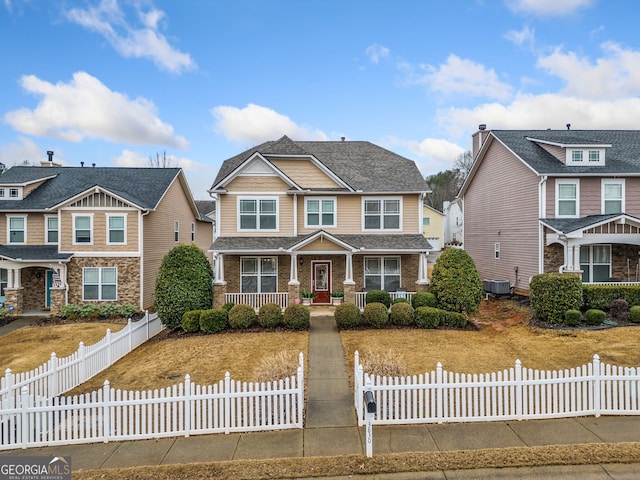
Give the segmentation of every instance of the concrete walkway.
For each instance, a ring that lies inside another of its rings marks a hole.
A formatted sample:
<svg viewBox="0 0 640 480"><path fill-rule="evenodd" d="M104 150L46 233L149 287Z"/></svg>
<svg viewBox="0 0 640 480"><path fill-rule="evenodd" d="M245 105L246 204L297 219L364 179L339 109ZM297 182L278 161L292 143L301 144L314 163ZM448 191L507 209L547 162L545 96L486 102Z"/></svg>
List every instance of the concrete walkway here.
<svg viewBox="0 0 640 480"><path fill-rule="evenodd" d="M48 447L22 450L0 451L0 455L40 455L71 456L73 469L97 469L250 459L327 456L365 453L364 428L357 426L352 394L344 361L344 354L333 316L312 316L309 341L306 417L304 429L227 435L208 435L148 440ZM433 425L375 426L373 432L373 455L408 452L430 452L494 448L601 443L640 442L640 417L586 417L552 420L493 422ZM505 478L543 479L553 478L570 479L621 479L640 478L640 458L636 464L626 464L444 471L358 476L362 479L414 480L421 479L482 479Z"/></svg>

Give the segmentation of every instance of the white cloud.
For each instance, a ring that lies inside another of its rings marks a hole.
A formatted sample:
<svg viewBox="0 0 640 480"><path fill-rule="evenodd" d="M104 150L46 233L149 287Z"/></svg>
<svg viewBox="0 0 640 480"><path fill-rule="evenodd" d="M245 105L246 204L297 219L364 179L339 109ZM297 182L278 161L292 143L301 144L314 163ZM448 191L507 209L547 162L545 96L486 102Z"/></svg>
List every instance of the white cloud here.
<svg viewBox="0 0 640 480"><path fill-rule="evenodd" d="M556 49L552 54L538 58L537 65L551 74L563 79L566 83L563 94L591 99L622 98L640 94L640 51L626 49L613 42L607 42L601 46L605 54L605 58L599 58L593 63L588 57L581 57L574 52L564 52L560 49Z"/></svg>
<svg viewBox="0 0 640 480"><path fill-rule="evenodd" d="M528 26L524 26L522 30L512 30L507 32L503 37L515 45L520 46L526 45L533 46L535 39L535 30Z"/></svg>
<svg viewBox="0 0 640 480"><path fill-rule="evenodd" d="M453 168L456 158L466 150L456 144L444 139L434 138L426 138L420 141L410 140L406 140L395 138L389 138L388 142L392 148L400 146L407 149L413 155L420 157L415 160L419 168L424 175Z"/></svg>
<svg viewBox="0 0 640 480"><path fill-rule="evenodd" d="M71 82L52 84L32 75L22 77L21 84L26 91L43 98L34 110L25 108L5 113L4 121L20 132L38 136L54 137L67 141L78 142L86 138L99 138L115 142L164 145L182 149L187 148L188 144L185 138L175 135L172 126L158 119L156 106L149 100L142 98L131 100L126 95L110 90L96 78L84 72L76 72Z"/></svg>
<svg viewBox="0 0 640 480"><path fill-rule="evenodd" d="M227 138L238 143L244 143L255 144L270 140L274 140L286 135L295 140L328 140L327 135L319 130L315 130L297 124L288 117L279 113L272 109L254 104L248 104L244 109L230 106L218 106L213 108L211 112L215 119L215 128Z"/></svg>
<svg viewBox="0 0 640 480"><path fill-rule="evenodd" d="M365 53L372 63L378 64L380 60L388 57L390 53L389 49L381 45L377 44L372 44L366 48Z"/></svg>
<svg viewBox="0 0 640 480"><path fill-rule="evenodd" d="M126 58L149 58L159 67L174 73L179 73L196 68L196 64L188 53L183 53L172 46L164 35L159 31L161 22L166 14L162 11L151 7L147 11L143 11L138 1L132 4L142 25L138 27L131 24L120 7L117 0L101 0L99 4L85 8L73 8L67 11L66 15L69 20L101 35L111 44L113 48Z"/></svg>
<svg viewBox="0 0 640 480"><path fill-rule="evenodd" d="M18 138L18 142L0 146L0 160L6 167L22 164L25 160L32 164L39 165L39 161L46 160L47 158L45 152L32 140L28 138L20 136ZM60 162L60 158L56 158L56 162Z"/></svg>
<svg viewBox="0 0 640 480"><path fill-rule="evenodd" d="M113 160L114 165L118 167L150 167L150 160L156 158L155 153L152 155L146 155L127 149L123 149L121 155ZM199 171L202 175L204 170L211 170L211 167L197 162L191 159L184 157L179 157L170 154L166 154L167 162L167 167L176 168L181 168L186 171ZM164 153L157 152L162 156Z"/></svg>
<svg viewBox="0 0 640 480"><path fill-rule="evenodd" d="M461 58L451 53L445 63L435 67L430 65L420 66L426 73L415 75L409 82L428 85L434 91L449 96L462 95L472 97L483 97L501 100L506 100L512 96L512 86L500 81L495 71L471 60ZM411 73L412 68L405 63L403 68Z"/></svg>
<svg viewBox="0 0 640 480"><path fill-rule="evenodd" d="M593 0L504 0L504 2L509 9L516 13L529 13L540 16L561 16L571 14L583 8L589 7L593 4Z"/></svg>

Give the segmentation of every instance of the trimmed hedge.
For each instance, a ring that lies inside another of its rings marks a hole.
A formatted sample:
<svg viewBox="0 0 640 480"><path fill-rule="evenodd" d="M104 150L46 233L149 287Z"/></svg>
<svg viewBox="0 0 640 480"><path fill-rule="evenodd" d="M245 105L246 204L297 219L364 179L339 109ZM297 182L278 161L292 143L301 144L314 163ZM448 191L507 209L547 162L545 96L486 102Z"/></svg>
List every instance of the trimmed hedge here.
<svg viewBox="0 0 640 480"><path fill-rule="evenodd" d="M631 307L629 313L629 320L634 323L640 323L640 306L636 305Z"/></svg>
<svg viewBox="0 0 640 480"><path fill-rule="evenodd" d="M434 294L429 292L418 292L412 296L411 301L412 307L415 309L422 306L437 307L437 300Z"/></svg>
<svg viewBox="0 0 640 480"><path fill-rule="evenodd" d="M260 307L258 314L258 322L261 327L266 328L271 328L275 327L279 325L281 321L282 313L280 306L274 303L268 303Z"/></svg>
<svg viewBox="0 0 640 480"><path fill-rule="evenodd" d="M223 308L203 310L200 315L199 324L200 322L200 330L206 333L216 333L227 328L228 324L228 312Z"/></svg>
<svg viewBox="0 0 640 480"><path fill-rule="evenodd" d="M569 326L575 326L579 325L582 321L582 314L579 310L571 309L567 309L564 314L564 323Z"/></svg>
<svg viewBox="0 0 640 480"><path fill-rule="evenodd" d="M283 323L285 327L295 330L301 330L308 329L310 321L310 310L306 306L299 304L292 304L285 308L283 319Z"/></svg>
<svg viewBox="0 0 640 480"><path fill-rule="evenodd" d="M425 306L416 308L414 313L415 317L415 322L418 327L424 328L431 329L435 328L439 326L444 315L444 311L434 307Z"/></svg>
<svg viewBox="0 0 640 480"><path fill-rule="evenodd" d="M365 300L366 304L373 303L380 303L384 304L388 309L391 304L391 297L388 291L380 290L371 290L366 293Z"/></svg>
<svg viewBox="0 0 640 480"><path fill-rule="evenodd" d="M238 304L231 308L228 314L228 320L230 328L239 329L245 329L253 326L256 322L256 316L254 308L252 306L245 304Z"/></svg>
<svg viewBox="0 0 640 480"><path fill-rule="evenodd" d="M374 328L381 328L387 325L389 319L388 308L385 304L378 302L371 303L367 303L364 308L363 315L363 319L365 324L370 326Z"/></svg>
<svg viewBox="0 0 640 480"><path fill-rule="evenodd" d="M580 276L572 274L548 273L535 275L532 279L530 285L530 303L534 313L541 320L554 324L558 324L562 323L564 314L568 309L579 310L583 302L583 298L582 281Z"/></svg>
<svg viewBox="0 0 640 480"><path fill-rule="evenodd" d="M590 309L586 311L585 316L586 323L590 325L600 325L606 319L606 315L604 311L597 309Z"/></svg>
<svg viewBox="0 0 640 480"><path fill-rule="evenodd" d="M588 309L593 308L603 310L607 310L612 302L617 299L625 299L629 305L640 305L640 286L634 286L598 285L583 285L582 288L584 307Z"/></svg>
<svg viewBox="0 0 640 480"><path fill-rule="evenodd" d="M347 302L339 305L335 308L334 316L336 323L339 328L348 329L357 327L360 322L361 313L359 308L356 304Z"/></svg>
<svg viewBox="0 0 640 480"><path fill-rule="evenodd" d="M431 279L430 290L437 298L437 307L445 310L463 313L476 313L483 296L483 286L476 266L470 255L465 250L454 248L445 248L433 267Z"/></svg>
<svg viewBox="0 0 640 480"><path fill-rule="evenodd" d="M401 302L392 304L390 311L390 320L392 324L400 326L408 326L414 324L414 309L409 303L405 302Z"/></svg>
<svg viewBox="0 0 640 480"><path fill-rule="evenodd" d="M456 312L451 312L445 311L444 317L442 321L442 325L451 328L462 328L466 326L468 320L466 316L460 313Z"/></svg>
<svg viewBox="0 0 640 480"><path fill-rule="evenodd" d="M191 310L184 313L182 317L181 326L184 331L188 333L194 333L200 331L200 320L201 310Z"/></svg>

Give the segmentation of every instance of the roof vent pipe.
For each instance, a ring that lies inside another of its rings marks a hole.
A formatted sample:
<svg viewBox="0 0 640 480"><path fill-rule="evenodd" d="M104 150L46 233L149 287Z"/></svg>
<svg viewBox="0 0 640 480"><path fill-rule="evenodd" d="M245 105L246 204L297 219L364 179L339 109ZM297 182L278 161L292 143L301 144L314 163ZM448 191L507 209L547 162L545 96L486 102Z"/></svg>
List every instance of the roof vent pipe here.
<svg viewBox="0 0 640 480"><path fill-rule="evenodd" d="M342 136L341 139L342 142L344 142L346 138L347 137Z"/></svg>
<svg viewBox="0 0 640 480"><path fill-rule="evenodd" d="M53 160L54 151L52 151L50 150L46 152L48 156L48 161L50 162L54 161Z"/></svg>
<svg viewBox="0 0 640 480"><path fill-rule="evenodd" d="M567 130L570 130L571 126L570 122L569 124L568 122L566 125Z"/></svg>
<svg viewBox="0 0 640 480"><path fill-rule="evenodd" d="M486 130L486 124L480 124L478 127L479 130L482 131Z"/></svg>
<svg viewBox="0 0 640 480"><path fill-rule="evenodd" d="M84 161L81 161L80 163L81 167L84 167Z"/></svg>

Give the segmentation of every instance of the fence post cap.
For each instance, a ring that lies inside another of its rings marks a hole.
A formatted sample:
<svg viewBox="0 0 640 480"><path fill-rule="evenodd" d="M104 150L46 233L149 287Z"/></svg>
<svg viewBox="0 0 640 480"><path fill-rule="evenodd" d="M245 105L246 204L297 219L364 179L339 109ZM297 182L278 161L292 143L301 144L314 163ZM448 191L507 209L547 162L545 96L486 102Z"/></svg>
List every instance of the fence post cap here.
<svg viewBox="0 0 640 480"><path fill-rule="evenodd" d="M53 353L52 351L51 356L52 359L57 357L56 353L54 351Z"/></svg>
<svg viewBox="0 0 640 480"><path fill-rule="evenodd" d="M12 373L11 368L7 368L5 371L5 374L8 375Z"/></svg>

